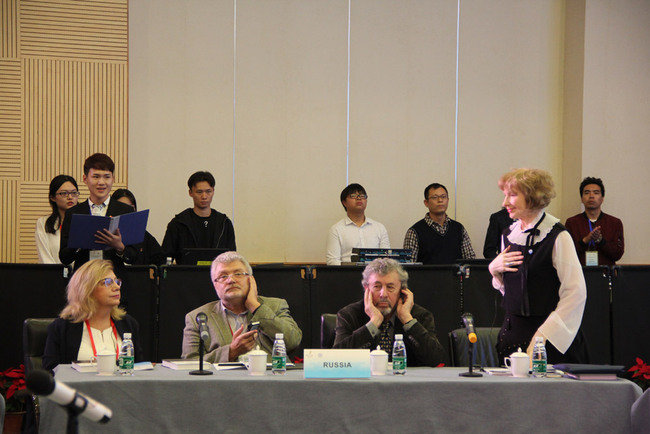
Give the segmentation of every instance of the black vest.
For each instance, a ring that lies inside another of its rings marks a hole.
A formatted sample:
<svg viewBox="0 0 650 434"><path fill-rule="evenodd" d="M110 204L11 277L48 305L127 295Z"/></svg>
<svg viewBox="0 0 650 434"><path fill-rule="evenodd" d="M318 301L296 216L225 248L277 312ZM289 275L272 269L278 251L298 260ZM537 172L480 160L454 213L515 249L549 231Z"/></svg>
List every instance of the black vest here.
<svg viewBox="0 0 650 434"><path fill-rule="evenodd" d="M505 230L503 236L504 248L510 246L510 251L522 251L524 256L524 262L518 267L518 271L504 273L503 278L505 290L503 305L506 312L523 316L546 316L556 308L559 301L559 292L560 282L557 272L552 263L552 253L556 238L560 232L566 230L563 225L558 222L553 227L548 235L540 242L528 247L510 243L507 237L511 232L509 228Z"/></svg>
<svg viewBox="0 0 650 434"><path fill-rule="evenodd" d="M463 226L459 223L453 220L449 219L448 230L444 236L440 235L437 231L428 225L424 218L412 226L418 237L418 241L419 249L416 261L421 262L426 265L443 264L455 264L457 259L462 259L462 248Z"/></svg>

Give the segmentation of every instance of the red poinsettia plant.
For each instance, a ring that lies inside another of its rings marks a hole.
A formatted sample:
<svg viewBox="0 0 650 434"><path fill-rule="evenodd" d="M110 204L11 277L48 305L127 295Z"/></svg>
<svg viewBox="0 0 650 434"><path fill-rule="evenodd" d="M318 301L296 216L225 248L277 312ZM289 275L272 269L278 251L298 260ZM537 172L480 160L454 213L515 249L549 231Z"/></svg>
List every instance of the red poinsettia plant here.
<svg viewBox="0 0 650 434"><path fill-rule="evenodd" d="M6 412L19 412L25 410L26 395L23 393L16 393L25 389L26 390L24 365L21 364L19 368L14 368L12 367L0 373L0 393L4 396L6 403Z"/></svg>
<svg viewBox="0 0 650 434"><path fill-rule="evenodd" d="M636 365L635 365L628 369L628 371L633 373L631 379L634 382L638 385L644 390L648 389L650 386L650 365L646 364L641 358L637 357L636 360Z"/></svg>

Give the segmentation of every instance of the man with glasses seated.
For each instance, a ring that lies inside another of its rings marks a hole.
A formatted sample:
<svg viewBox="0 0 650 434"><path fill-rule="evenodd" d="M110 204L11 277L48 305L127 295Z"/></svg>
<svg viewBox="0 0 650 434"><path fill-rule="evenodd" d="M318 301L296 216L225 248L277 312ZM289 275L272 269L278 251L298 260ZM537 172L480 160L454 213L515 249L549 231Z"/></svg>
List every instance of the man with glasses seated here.
<svg viewBox="0 0 650 434"><path fill-rule="evenodd" d="M345 307L337 313L336 334L333 348L348 349L354 348L374 350L378 346L391 355L395 334L402 334L407 352L407 366L429 366L434 367L444 362L444 350L437 337L433 314L424 308L414 303L414 294L407 288L408 274L397 261L387 258L378 258L367 265L363 272L362 285L364 289L364 298Z"/></svg>
<svg viewBox="0 0 650 434"><path fill-rule="evenodd" d="M412 250L412 261L427 265L436 264L453 264L460 259L475 259L475 254L468 233L462 224L449 218L446 213L449 203L448 191L444 185L437 183L432 183L424 189L424 204L429 210L422 219L409 228L405 236L403 248Z"/></svg>
<svg viewBox="0 0 650 434"><path fill-rule="evenodd" d="M238 361L239 357L254 349L257 344L269 355L269 362L276 333L283 333L288 354L300 345L302 332L290 314L288 304L284 299L260 296L252 272L252 268L243 256L231 251L223 253L215 258L211 265L211 278L219 300L208 303L186 314L182 346L182 359L198 358L200 339L197 315L203 313L208 317L206 322L209 338L205 345L204 361L214 363ZM255 330L248 330L248 325L259 322L259 327Z"/></svg>
<svg viewBox="0 0 650 434"><path fill-rule="evenodd" d="M348 215L331 227L328 235L326 259L327 265L337 265L351 261L352 249L356 247L363 248L390 248L388 233L384 225L365 216L365 210L367 206L367 194L364 188L359 184L353 183L344 188L340 196L340 201Z"/></svg>

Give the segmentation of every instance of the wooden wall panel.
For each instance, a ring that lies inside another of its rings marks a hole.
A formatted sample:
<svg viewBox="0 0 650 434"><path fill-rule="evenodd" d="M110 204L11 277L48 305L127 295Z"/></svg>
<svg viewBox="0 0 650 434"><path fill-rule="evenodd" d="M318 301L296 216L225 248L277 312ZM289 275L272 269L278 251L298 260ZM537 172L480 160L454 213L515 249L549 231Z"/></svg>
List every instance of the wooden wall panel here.
<svg viewBox="0 0 650 434"><path fill-rule="evenodd" d="M59 1L21 0L20 5L20 43L23 56L76 59L117 62L126 62L128 54L128 42L127 25L128 3L124 1Z"/></svg>
<svg viewBox="0 0 650 434"><path fill-rule="evenodd" d="M24 178L31 181L48 181L57 174L66 173L76 177L82 173L85 158L96 151L105 152L114 159L118 168L126 165L126 121L126 64L112 64L62 61L45 59L25 59L25 139L24 143L25 169Z"/></svg>
<svg viewBox="0 0 650 434"><path fill-rule="evenodd" d="M2 242L0 246L0 262L16 262L17 258L17 253L16 249L17 245L18 231L14 229L17 228L17 204L18 188L17 190L18 181L12 180L0 180L0 223Z"/></svg>
<svg viewBox="0 0 650 434"><path fill-rule="evenodd" d="M21 68L20 61L15 59L0 59L0 179L19 179L21 172L20 160L21 150L21 112L22 108L21 85Z"/></svg>
<svg viewBox="0 0 650 434"><path fill-rule="evenodd" d="M18 0L0 0L0 58L14 58L18 57L18 40L17 33L18 23L17 4Z"/></svg>

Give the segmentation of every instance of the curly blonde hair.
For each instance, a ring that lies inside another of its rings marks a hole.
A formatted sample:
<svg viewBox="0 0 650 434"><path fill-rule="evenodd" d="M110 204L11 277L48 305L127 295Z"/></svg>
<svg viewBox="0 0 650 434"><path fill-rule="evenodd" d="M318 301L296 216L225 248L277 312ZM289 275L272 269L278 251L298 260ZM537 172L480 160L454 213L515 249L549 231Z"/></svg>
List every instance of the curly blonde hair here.
<svg viewBox="0 0 650 434"><path fill-rule="evenodd" d="M91 296L98 284L109 272L114 271L112 262L108 260L96 259L87 262L80 267L72 276L67 286L67 304L61 312L59 316L64 319L70 320L74 323L78 323L91 318L95 313L97 309L95 299ZM119 320L123 318L126 313L122 308L116 306L111 309L111 317L115 320Z"/></svg>
<svg viewBox="0 0 650 434"><path fill-rule="evenodd" d="M549 172L540 169L520 168L511 171L501 176L498 183L500 190L510 189L514 189L523 194L525 198L527 206L531 209L538 210L547 207L556 194L553 180Z"/></svg>

